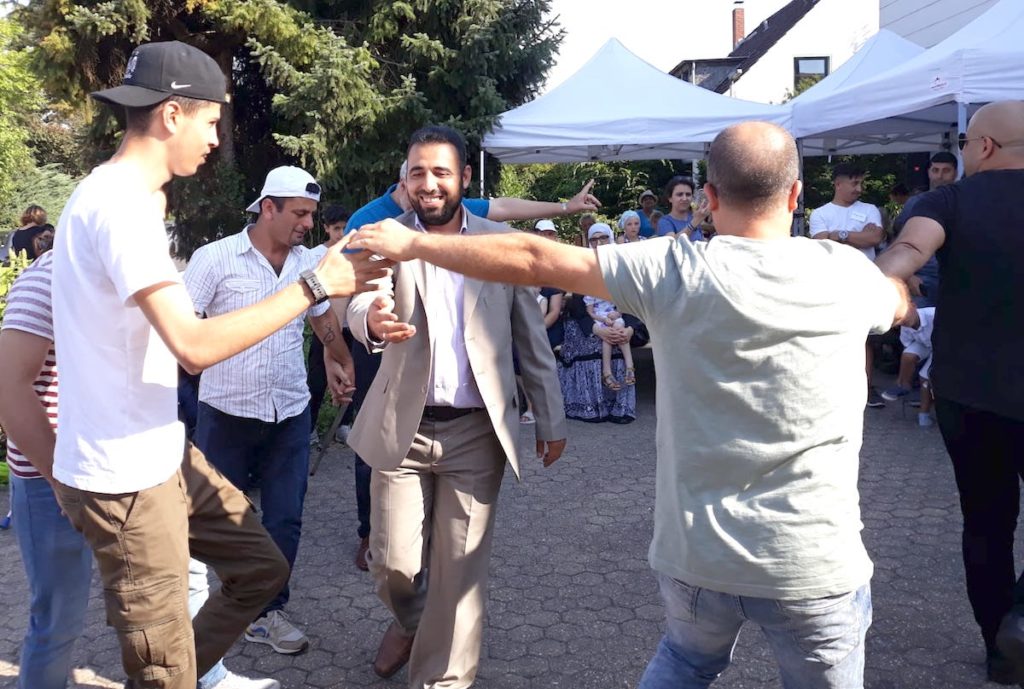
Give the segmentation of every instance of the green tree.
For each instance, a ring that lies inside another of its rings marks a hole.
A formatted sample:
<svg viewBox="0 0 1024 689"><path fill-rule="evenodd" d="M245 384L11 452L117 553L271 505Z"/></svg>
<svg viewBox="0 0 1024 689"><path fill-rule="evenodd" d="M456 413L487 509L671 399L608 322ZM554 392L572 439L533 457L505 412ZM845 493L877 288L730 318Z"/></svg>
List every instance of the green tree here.
<svg viewBox="0 0 1024 689"><path fill-rule="evenodd" d="M31 169L33 164L32 151L28 144L32 119L39 116L44 103L38 81L29 69L30 49L17 49L14 42L19 33L19 26L7 18L0 20L0 199L7 200L14 195L18 179ZM8 225L18 221L8 213L0 211L0 223Z"/></svg>
<svg viewBox="0 0 1024 689"><path fill-rule="evenodd" d="M408 133L428 122L445 122L460 128L474 147L498 114L527 100L542 83L562 34L545 16L548 0L407 0L398 2L234 0L29 0L16 14L27 29L25 42L38 46L32 62L48 88L61 100L79 105L91 128L94 151L107 156L118 142L111 114L89 102L86 93L118 83L132 49L140 42L175 39L195 45L211 55L230 79L233 103L224 109L221 148L194 180L175 183L169 205L184 252L219 235L237 230L243 221L241 210L257 191L268 168L288 162L301 164L324 182L331 197L354 206L362 203L395 179Z"/></svg>

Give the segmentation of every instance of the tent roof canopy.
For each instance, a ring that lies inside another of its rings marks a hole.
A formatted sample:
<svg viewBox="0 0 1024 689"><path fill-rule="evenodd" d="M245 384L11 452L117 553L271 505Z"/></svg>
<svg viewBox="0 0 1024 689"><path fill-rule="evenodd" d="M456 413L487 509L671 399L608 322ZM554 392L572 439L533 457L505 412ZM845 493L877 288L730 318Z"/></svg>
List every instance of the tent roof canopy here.
<svg viewBox="0 0 1024 689"><path fill-rule="evenodd" d="M617 39L610 39L585 65L565 82L541 97L503 114L493 132L484 137L483 145L487 151L507 163L566 162L703 157L706 145L724 128L738 121L749 119L767 120L785 125L788 120L788 109L730 98L682 81L659 70L630 52Z"/></svg>
<svg viewBox="0 0 1024 689"><path fill-rule="evenodd" d="M873 76L865 69L866 78L849 81L822 98L795 99L792 104L792 131L798 138L823 140L827 152L893 152L929 150L950 146L958 128L958 106L1024 97L1024 3L1019 0L1002 0L987 11L935 46L889 68L877 70Z"/></svg>

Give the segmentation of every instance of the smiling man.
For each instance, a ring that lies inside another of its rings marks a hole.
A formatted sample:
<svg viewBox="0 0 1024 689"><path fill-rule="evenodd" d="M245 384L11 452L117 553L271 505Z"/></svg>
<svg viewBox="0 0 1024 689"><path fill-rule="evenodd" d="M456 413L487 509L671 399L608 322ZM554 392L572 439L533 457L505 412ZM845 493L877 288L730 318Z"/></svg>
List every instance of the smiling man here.
<svg viewBox="0 0 1024 689"><path fill-rule="evenodd" d="M372 467L369 565L380 597L396 618L385 634L373 667L377 674L390 677L408 661L410 689L463 689L472 685L479 660L491 543L496 504L506 462L518 476L520 424L512 356L513 342L518 352L526 393L534 404L537 456L548 466L562 454L566 433L563 406L554 360L533 289L471 279L420 261L406 263L376 292L351 301L347 317L354 336L374 351L383 351L381 366L349 436L349 445ZM471 173L462 136L448 127L432 126L413 133L408 150L408 195L413 210L397 220L426 235L490 235L510 232L508 227L473 215L463 206L463 193Z"/></svg>
<svg viewBox="0 0 1024 689"><path fill-rule="evenodd" d="M208 369L201 378L195 442L211 462L239 489L259 488L264 526L293 568L298 549L309 466L310 395L304 363L303 344L304 317L300 314L268 339ZM255 222L237 233L197 249L183 276L198 315L210 317L253 305L313 269L322 253L310 251L301 244L312 225L321 190L312 176L300 168L283 166L269 172L259 198L245 210L258 214ZM247 640L268 645L280 654L300 653L309 645L306 635L286 618L284 611L290 592L286 584L244 633ZM348 367L348 380L354 380L349 352L330 304L326 301L305 311L313 330L339 363Z"/></svg>

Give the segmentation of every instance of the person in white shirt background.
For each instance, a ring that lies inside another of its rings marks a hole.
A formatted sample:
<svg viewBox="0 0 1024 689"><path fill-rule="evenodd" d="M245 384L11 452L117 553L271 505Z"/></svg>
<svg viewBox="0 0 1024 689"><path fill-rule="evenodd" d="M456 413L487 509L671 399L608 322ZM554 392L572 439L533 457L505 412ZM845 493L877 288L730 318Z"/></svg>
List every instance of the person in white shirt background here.
<svg viewBox="0 0 1024 689"><path fill-rule="evenodd" d="M880 211L877 207L859 200L863 192L864 170L852 163L842 162L833 167L834 196L832 201L812 211L810 222L810 236L815 239L835 241L858 249L869 259L874 261L877 248L885 238ZM868 391L867 406L871 408L885 407L885 402L871 382L874 359L872 343L877 336L870 336L866 345L866 371Z"/></svg>

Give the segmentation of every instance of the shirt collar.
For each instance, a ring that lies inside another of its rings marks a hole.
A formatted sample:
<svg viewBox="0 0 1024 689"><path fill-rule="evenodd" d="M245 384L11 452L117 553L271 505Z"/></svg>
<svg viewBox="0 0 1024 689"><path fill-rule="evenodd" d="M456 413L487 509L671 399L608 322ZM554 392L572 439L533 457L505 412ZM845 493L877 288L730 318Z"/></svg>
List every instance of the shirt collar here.
<svg viewBox="0 0 1024 689"><path fill-rule="evenodd" d="M237 255L241 255L251 251L259 253L252 243L249 232L254 226L254 224L248 224L244 226L242 231L236 235L237 239L236 251ZM289 255L296 255L300 253L306 248L302 245L297 245L290 248Z"/></svg>
<svg viewBox="0 0 1024 689"><path fill-rule="evenodd" d="M460 204L461 220L460 234L465 234L468 228L467 227L468 213L464 206ZM422 224L418 215L414 212L414 228L422 232L426 232L427 230Z"/></svg>

